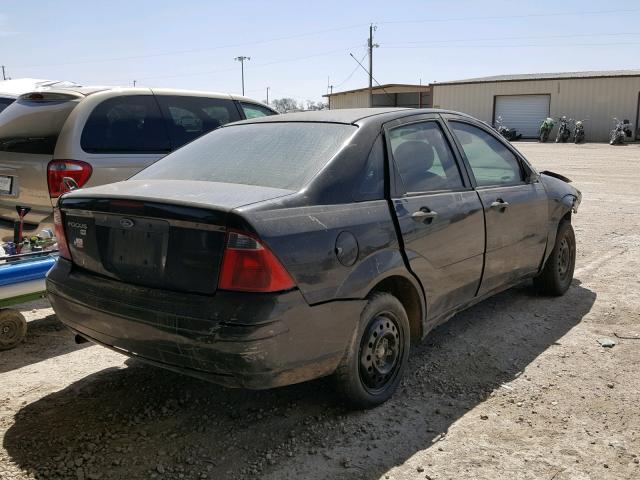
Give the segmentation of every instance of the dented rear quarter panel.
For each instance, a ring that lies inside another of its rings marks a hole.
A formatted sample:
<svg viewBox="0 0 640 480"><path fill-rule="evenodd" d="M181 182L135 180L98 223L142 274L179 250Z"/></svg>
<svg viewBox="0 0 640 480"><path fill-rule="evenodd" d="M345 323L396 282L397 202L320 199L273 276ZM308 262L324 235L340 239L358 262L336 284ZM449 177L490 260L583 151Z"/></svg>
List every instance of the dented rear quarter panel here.
<svg viewBox="0 0 640 480"><path fill-rule="evenodd" d="M573 210L576 213L582 198L581 192L566 181L551 175L540 173L540 180L544 187L547 193L549 213L547 250L545 256L545 261L551 253L550 246L554 245L558 227L562 218Z"/></svg>
<svg viewBox="0 0 640 480"><path fill-rule="evenodd" d="M398 274L408 277L412 276L405 268L392 218L386 199L356 203L288 208L268 211L248 212L243 215L259 233L262 239L283 263L308 302L314 304L337 299L364 298L375 285L389 275ZM352 235L357 243L357 254L352 264L344 264L339 261L336 243L339 236L345 233Z"/></svg>

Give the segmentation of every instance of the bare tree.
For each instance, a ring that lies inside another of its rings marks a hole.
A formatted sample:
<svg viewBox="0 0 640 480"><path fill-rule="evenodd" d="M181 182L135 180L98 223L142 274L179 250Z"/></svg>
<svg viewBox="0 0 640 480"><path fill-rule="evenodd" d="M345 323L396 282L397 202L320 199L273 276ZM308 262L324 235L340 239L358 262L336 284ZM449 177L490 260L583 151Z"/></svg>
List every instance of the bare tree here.
<svg viewBox="0 0 640 480"><path fill-rule="evenodd" d="M285 113L288 111L300 109L295 99L289 98L283 98L281 99L275 99L271 102L273 107L280 113Z"/></svg>

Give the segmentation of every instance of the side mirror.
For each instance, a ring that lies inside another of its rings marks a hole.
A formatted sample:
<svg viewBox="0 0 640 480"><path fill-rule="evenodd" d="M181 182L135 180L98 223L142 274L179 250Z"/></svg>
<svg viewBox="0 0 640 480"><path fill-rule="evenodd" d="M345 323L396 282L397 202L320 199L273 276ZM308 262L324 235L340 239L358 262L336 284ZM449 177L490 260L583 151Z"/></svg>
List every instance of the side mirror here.
<svg viewBox="0 0 640 480"><path fill-rule="evenodd" d="M540 176L537 172L533 172L533 171L528 175L527 182L530 183L534 183L538 181L540 177Z"/></svg>

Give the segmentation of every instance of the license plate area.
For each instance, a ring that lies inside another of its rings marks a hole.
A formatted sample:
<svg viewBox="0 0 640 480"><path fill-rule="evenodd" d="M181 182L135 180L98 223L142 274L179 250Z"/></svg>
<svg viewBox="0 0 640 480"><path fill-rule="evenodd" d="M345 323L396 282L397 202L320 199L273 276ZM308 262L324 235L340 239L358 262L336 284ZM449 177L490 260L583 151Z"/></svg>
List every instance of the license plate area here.
<svg viewBox="0 0 640 480"><path fill-rule="evenodd" d="M108 235L103 256L103 265L105 269L118 277L151 285L160 283L166 269L169 240L169 223L163 220L110 215L104 215L96 214L95 219L95 224L102 231Z"/></svg>
<svg viewBox="0 0 640 480"><path fill-rule="evenodd" d="M0 175L0 194L5 195L11 195L13 188L14 178L15 177L11 176Z"/></svg>

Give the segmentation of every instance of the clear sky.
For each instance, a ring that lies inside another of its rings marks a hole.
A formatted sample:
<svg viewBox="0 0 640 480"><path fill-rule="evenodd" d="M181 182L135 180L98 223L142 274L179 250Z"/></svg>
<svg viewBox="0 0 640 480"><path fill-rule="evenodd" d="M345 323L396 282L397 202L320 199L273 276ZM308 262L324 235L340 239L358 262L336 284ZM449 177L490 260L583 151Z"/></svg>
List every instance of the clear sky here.
<svg viewBox="0 0 640 480"><path fill-rule="evenodd" d="M521 2L492 0L482 1L299 1L213 1L113 0L101 2L3 0L0 4L0 61L12 78L29 77L71 80L84 84L131 85L134 78L140 86L170 87L231 92L240 92L240 64L233 59L241 54L252 58L245 65L247 95L262 101L267 86L271 87L270 98L290 97L317 101L327 92L327 77L336 91L367 86L367 75L348 54L364 59L369 22L376 23L374 61L374 77L381 83L425 83L496 74L640 68L640 1L611 2L579 0Z"/></svg>

